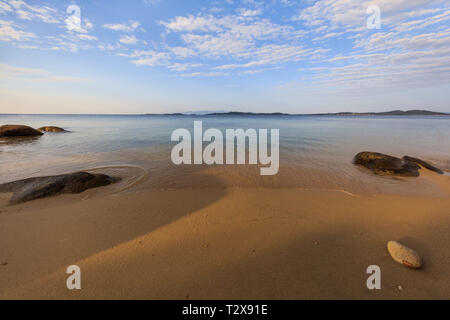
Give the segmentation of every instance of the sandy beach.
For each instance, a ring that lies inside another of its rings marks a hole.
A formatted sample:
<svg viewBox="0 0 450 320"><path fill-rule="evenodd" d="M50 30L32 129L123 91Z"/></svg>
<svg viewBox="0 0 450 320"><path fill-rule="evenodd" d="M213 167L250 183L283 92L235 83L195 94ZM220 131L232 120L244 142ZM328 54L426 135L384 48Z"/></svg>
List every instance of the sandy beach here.
<svg viewBox="0 0 450 320"><path fill-rule="evenodd" d="M439 196L413 196L388 194L362 195L341 191L292 188L248 188L228 187L141 191L130 193L107 194L108 187L90 190L78 195L66 195L33 201L15 206L6 206L8 194L0 195L0 299L287 299L450 299L450 211L450 178L422 169L418 181L435 184L441 191ZM425 263L421 270L412 270L393 261L386 249L388 240L397 240L419 252ZM78 264L82 273L82 290L69 291L66 287L66 267ZM369 291L366 286L366 267L377 264L381 269L382 290Z"/></svg>

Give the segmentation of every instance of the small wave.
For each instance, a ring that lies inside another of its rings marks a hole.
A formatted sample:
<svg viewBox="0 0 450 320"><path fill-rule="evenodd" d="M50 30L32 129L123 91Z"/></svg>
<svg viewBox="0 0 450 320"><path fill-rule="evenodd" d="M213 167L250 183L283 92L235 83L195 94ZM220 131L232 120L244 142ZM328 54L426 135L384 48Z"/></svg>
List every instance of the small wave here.
<svg viewBox="0 0 450 320"><path fill-rule="evenodd" d="M148 176L148 171L142 167L135 165L112 165L108 166L99 166L91 168L84 169L83 171L92 172L96 172L100 171L105 174L108 174L112 176L119 176L123 180L116 185L121 187L120 188L106 193L107 195L111 195L120 193L125 191L143 182ZM141 172L137 175L132 175L130 176L117 174L117 172L108 172L108 170L114 171L114 169L139 169Z"/></svg>

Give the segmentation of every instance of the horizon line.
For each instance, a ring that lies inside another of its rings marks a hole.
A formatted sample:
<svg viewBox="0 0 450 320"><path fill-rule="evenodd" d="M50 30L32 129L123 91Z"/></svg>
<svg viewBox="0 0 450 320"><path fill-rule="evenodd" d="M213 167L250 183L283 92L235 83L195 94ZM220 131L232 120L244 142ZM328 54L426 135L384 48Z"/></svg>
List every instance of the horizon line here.
<svg viewBox="0 0 450 320"><path fill-rule="evenodd" d="M234 111L211 111L207 113L203 111L192 111L182 112L160 113L0 113L0 115L56 115L101 116L168 116L172 115L187 116L209 116L213 115L217 116L224 115L268 115L266 116L275 115L298 116L309 116L332 115L402 115L394 113L403 113L407 115L409 113L418 113L415 115L425 115L430 114L450 115L450 112L444 111L438 111L423 109L411 109L407 110L395 109L397 110L381 111L377 112L371 111L362 112L350 111L327 112L321 113L299 113L277 112L256 112ZM424 113L426 114L419 114Z"/></svg>

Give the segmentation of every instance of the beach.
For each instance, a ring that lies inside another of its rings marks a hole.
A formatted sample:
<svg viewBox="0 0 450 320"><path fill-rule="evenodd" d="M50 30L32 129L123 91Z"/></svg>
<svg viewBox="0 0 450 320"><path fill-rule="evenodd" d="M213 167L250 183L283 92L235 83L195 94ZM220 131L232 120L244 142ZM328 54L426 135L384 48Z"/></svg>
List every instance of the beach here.
<svg viewBox="0 0 450 320"><path fill-rule="evenodd" d="M450 240L450 177L423 171L419 179L436 184L442 192L441 196L359 195L341 191L309 190L294 188L198 188L139 192L126 194L103 194L109 190L94 189L78 195L64 195L9 207L2 206L0 216L0 259L8 264L0 267L0 299L376 299L448 299L450 290L449 248ZM424 259L424 267L419 270L412 270L393 261L385 248L388 240L397 240L417 250ZM82 273L82 289L71 291L66 288L66 267L78 264ZM366 267L377 264L381 269L382 289L370 291L366 286Z"/></svg>
<svg viewBox="0 0 450 320"><path fill-rule="evenodd" d="M274 318L305 312L303 300L450 300L450 0L351 1L347 0L281 1L247 0L206 1L58 1L0 0L0 303L4 300L145 300L146 311L162 313L168 318L195 317L225 318L240 315ZM402 318L420 304L401 307ZM340 303L332 305L334 314L344 304ZM111 312L117 313L120 303L115 302Z"/></svg>
<svg viewBox="0 0 450 320"><path fill-rule="evenodd" d="M267 117L231 117L203 118L206 127L280 128L280 166L277 175L260 176L260 165L175 165L170 160L170 133L173 128L191 128L196 117L90 116L4 116L3 122L38 125L53 124L68 129L68 133L48 133L33 139L0 139L0 183L33 177L83 171L120 178L116 183L87 190L78 194L65 194L9 205L10 193L0 193L0 299L349 299L448 299L450 290L450 213L449 117L374 118L312 117L299 118ZM421 168L419 177L380 175L352 163L353 155L364 150L380 151L399 157L404 155L417 156L445 170L443 175ZM387 241L397 241L415 250L423 260L423 267L417 270L408 268L394 261L386 248ZM68 290L66 269L74 264L81 269L81 290ZM381 269L381 290L368 290L366 269L373 264ZM416 130L416 139L411 139L411 130Z"/></svg>

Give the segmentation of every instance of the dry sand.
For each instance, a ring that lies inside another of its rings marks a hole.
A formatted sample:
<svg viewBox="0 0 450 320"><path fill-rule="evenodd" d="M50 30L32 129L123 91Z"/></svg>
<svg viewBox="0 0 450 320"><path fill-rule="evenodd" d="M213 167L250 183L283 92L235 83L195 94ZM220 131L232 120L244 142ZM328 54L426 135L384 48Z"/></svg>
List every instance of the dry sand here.
<svg viewBox="0 0 450 320"><path fill-rule="evenodd" d="M5 207L8 195L0 195L0 299L88 299L105 299L350 299L450 299L450 178L422 170L421 179L430 180L442 189L440 196L356 195L344 192L324 190L249 188L215 188L168 190L101 196L98 190L77 195L68 195L34 201L17 206ZM411 270L393 261L386 249L387 240L397 240L419 252L425 263L421 270ZM74 264L80 266L82 274L82 290L69 291L66 287L66 267ZM380 265L382 290L369 291L366 286L366 268L370 265Z"/></svg>

